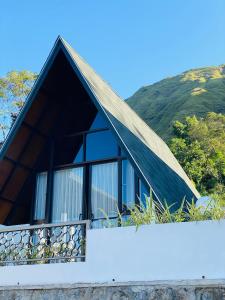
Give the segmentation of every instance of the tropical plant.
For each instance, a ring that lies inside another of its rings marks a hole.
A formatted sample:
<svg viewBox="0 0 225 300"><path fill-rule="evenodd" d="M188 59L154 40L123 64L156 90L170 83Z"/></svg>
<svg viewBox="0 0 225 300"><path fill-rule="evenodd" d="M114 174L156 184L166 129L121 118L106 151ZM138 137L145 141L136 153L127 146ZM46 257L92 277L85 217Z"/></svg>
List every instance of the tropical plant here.
<svg viewBox="0 0 225 300"><path fill-rule="evenodd" d="M178 209L174 210L173 207L175 205L169 205L165 202L163 204L153 199L152 195L149 197L146 196L145 205L142 203L139 205L134 205L133 209L127 208L128 214L121 214L118 209L118 223L122 226L136 226L137 229L140 225L153 224L173 223L182 222L200 221L209 220L219 220L225 218L225 209L221 203L221 201L217 199L213 199L209 200L207 206L196 206L195 200L189 202L184 199L181 203ZM104 227L114 227L115 225L110 219L106 213L102 210L101 210L105 217L104 224L103 222Z"/></svg>

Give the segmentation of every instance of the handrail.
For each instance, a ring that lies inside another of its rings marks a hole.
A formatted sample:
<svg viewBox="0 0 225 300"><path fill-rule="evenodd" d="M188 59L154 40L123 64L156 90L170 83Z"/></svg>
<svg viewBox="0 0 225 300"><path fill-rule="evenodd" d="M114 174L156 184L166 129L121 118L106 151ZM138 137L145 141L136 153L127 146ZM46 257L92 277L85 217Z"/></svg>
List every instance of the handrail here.
<svg viewBox="0 0 225 300"><path fill-rule="evenodd" d="M82 221L64 222L50 224L26 225L10 226L6 228L0 228L0 265L12 265L36 263L66 262L85 261L86 253L86 235L87 231L90 227L90 220L80 220Z"/></svg>
<svg viewBox="0 0 225 300"><path fill-rule="evenodd" d="M0 226L0 234L6 232L18 231L25 230L39 229L48 228L58 227L69 226L86 224L86 228L89 229L90 227L90 220L82 220L78 221L70 222L50 223L46 224L46 223L35 225L25 225L21 224L21 225L10 226L6 226L6 228L2 227L2 229Z"/></svg>

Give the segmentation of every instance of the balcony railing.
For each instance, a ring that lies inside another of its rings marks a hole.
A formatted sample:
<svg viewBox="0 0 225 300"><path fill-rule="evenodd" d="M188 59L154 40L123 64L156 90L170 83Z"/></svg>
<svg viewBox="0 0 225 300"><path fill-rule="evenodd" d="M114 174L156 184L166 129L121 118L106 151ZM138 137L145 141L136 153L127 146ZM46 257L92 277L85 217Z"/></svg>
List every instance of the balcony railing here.
<svg viewBox="0 0 225 300"><path fill-rule="evenodd" d="M81 221L77 222L67 222L55 224L45 224L28 226L24 225L0 229L0 265L3 266L27 264L39 264L61 262L66 262L85 261L86 249L86 232L89 227L89 221Z"/></svg>

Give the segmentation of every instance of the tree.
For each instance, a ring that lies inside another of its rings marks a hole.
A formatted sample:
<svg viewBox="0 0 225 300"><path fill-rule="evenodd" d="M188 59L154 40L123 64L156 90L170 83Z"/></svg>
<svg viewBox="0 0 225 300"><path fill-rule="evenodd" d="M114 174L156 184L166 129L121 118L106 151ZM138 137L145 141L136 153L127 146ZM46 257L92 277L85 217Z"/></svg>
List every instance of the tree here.
<svg viewBox="0 0 225 300"><path fill-rule="evenodd" d="M171 150L174 154L190 178L195 184L199 191L204 194L217 194L225 200L225 115L210 112L203 118L197 118L196 116L186 117L184 122L175 121L174 126L173 125L175 137L171 139L169 145Z"/></svg>
<svg viewBox="0 0 225 300"><path fill-rule="evenodd" d="M25 100L30 91L32 86L38 75L29 71L12 71L8 73L4 77L0 77L0 136L0 141L4 140L8 131L12 124L15 120L19 112L23 106Z"/></svg>

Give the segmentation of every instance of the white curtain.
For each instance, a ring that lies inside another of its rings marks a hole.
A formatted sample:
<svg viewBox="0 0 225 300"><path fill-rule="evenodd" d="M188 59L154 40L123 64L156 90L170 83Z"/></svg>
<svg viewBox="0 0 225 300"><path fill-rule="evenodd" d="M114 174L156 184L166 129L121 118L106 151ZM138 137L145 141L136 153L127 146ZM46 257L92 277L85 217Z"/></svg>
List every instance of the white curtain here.
<svg viewBox="0 0 225 300"><path fill-rule="evenodd" d="M38 173L36 179L36 191L35 200L34 219L37 220L41 220L45 218L46 199L47 183L47 172L41 172L43 173Z"/></svg>
<svg viewBox="0 0 225 300"><path fill-rule="evenodd" d="M123 160L122 165L122 197L123 203L127 208L131 208L134 207L135 201L135 197L134 178L134 169L131 164L128 160Z"/></svg>
<svg viewBox="0 0 225 300"><path fill-rule="evenodd" d="M73 169L60 170L54 172L53 189L53 197L52 218L52 222L56 223L59 222L74 221L79 220L80 216L82 213L83 189L83 168L71 168Z"/></svg>
<svg viewBox="0 0 225 300"><path fill-rule="evenodd" d="M103 218L105 217L105 213L109 217L117 217L118 197L118 162L114 162L110 163L95 165L92 166L92 172L91 176L92 180L91 191L91 200L92 212L94 219ZM100 227L101 221L95 222L94 227Z"/></svg>

